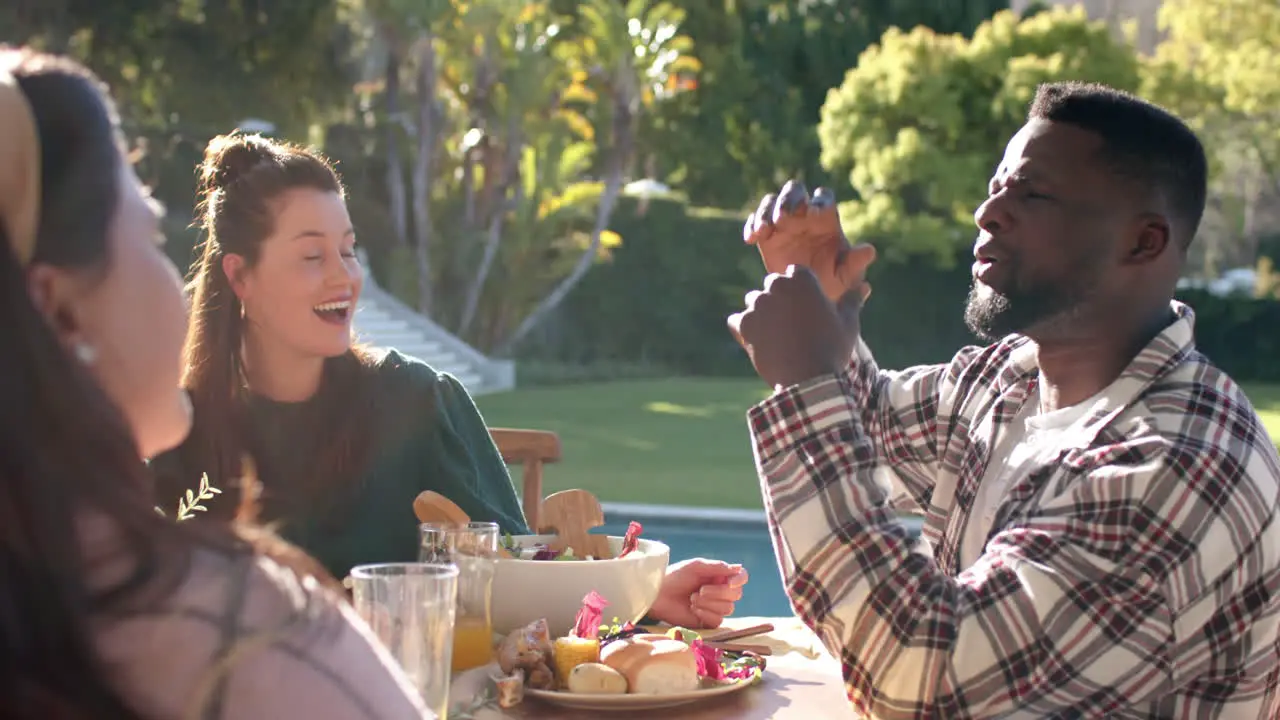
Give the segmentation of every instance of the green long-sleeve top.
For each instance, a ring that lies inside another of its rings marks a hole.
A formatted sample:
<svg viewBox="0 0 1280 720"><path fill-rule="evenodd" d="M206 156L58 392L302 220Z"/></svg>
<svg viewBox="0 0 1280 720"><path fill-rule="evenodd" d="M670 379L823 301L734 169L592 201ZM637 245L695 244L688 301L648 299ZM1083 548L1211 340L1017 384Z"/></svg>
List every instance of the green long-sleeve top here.
<svg viewBox="0 0 1280 720"><path fill-rule="evenodd" d="M439 372L418 360L388 349L375 363L370 391L374 392L375 435L360 493L349 503L349 512L336 527L321 524L319 517L295 516L271 520L282 537L310 554L341 580L354 565L417 560L418 524L412 508L413 499L424 490L435 490L460 506L474 520L497 522L505 533L522 534L528 530L510 475L472 398L454 376ZM299 416L313 411L312 402L282 403L251 395L248 412L253 429L275 461L286 463L314 443L301 434ZM150 463L156 472L159 507L168 511L187 488L196 488L203 469L183 466L181 448L158 457ZM239 499L226 492L212 502L235 503Z"/></svg>

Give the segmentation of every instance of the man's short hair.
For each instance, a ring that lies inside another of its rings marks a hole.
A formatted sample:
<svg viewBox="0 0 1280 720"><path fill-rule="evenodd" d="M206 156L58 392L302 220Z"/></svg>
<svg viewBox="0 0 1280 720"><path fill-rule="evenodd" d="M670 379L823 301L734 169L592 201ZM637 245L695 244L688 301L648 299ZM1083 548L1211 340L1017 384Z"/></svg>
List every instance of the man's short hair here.
<svg viewBox="0 0 1280 720"><path fill-rule="evenodd" d="M1028 118L1072 124L1101 136L1105 158L1115 171L1158 191L1169 205L1174 225L1173 231L1184 249L1189 245L1197 230L1205 208L1207 188L1207 162L1204 148L1194 132L1182 121L1168 111L1128 93L1099 84L1076 82L1045 83L1039 87L1028 113Z"/></svg>

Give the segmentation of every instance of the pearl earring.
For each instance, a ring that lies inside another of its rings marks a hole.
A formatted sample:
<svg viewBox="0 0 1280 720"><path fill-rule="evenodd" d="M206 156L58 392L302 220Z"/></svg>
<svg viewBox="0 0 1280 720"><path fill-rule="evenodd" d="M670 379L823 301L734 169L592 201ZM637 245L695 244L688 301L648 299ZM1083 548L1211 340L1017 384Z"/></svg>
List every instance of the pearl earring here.
<svg viewBox="0 0 1280 720"><path fill-rule="evenodd" d="M77 341L73 347L73 351L78 360L87 365L93 365L97 357L97 351L93 346L83 341Z"/></svg>

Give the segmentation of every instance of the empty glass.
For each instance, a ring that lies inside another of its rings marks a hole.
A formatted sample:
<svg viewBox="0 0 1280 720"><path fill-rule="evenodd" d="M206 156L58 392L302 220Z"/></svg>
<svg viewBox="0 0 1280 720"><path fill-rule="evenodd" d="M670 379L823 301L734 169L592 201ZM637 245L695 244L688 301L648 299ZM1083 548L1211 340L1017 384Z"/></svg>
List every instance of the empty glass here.
<svg viewBox="0 0 1280 720"><path fill-rule="evenodd" d="M435 563L389 563L357 566L351 572L354 607L398 662L421 693L428 708L441 720L446 719L451 675L450 671L459 569L455 565Z"/></svg>
<svg viewBox="0 0 1280 720"><path fill-rule="evenodd" d="M499 539L499 527L495 522L474 522L456 526L426 523L420 526L420 562L453 563L459 568L456 619L453 635L452 670L457 672L487 665L493 658L493 634L491 618L492 589Z"/></svg>

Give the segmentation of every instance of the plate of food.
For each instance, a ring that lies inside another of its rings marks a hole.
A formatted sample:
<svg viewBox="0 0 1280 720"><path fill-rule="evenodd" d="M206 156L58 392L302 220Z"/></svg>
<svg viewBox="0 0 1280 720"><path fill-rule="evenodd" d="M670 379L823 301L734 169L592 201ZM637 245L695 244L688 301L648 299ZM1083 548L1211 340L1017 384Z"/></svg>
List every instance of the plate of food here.
<svg viewBox="0 0 1280 720"><path fill-rule="evenodd" d="M703 642L696 633L677 627L664 634L651 633L627 623L602 627L601 620L607 601L594 591L585 598L574 627L566 636L553 638L545 620L538 620L508 635L499 646L497 656L499 673L494 678L499 706L512 707L528 698L562 707L603 711L667 708L694 703L743 691L762 679L766 659L752 651L726 651Z"/></svg>

